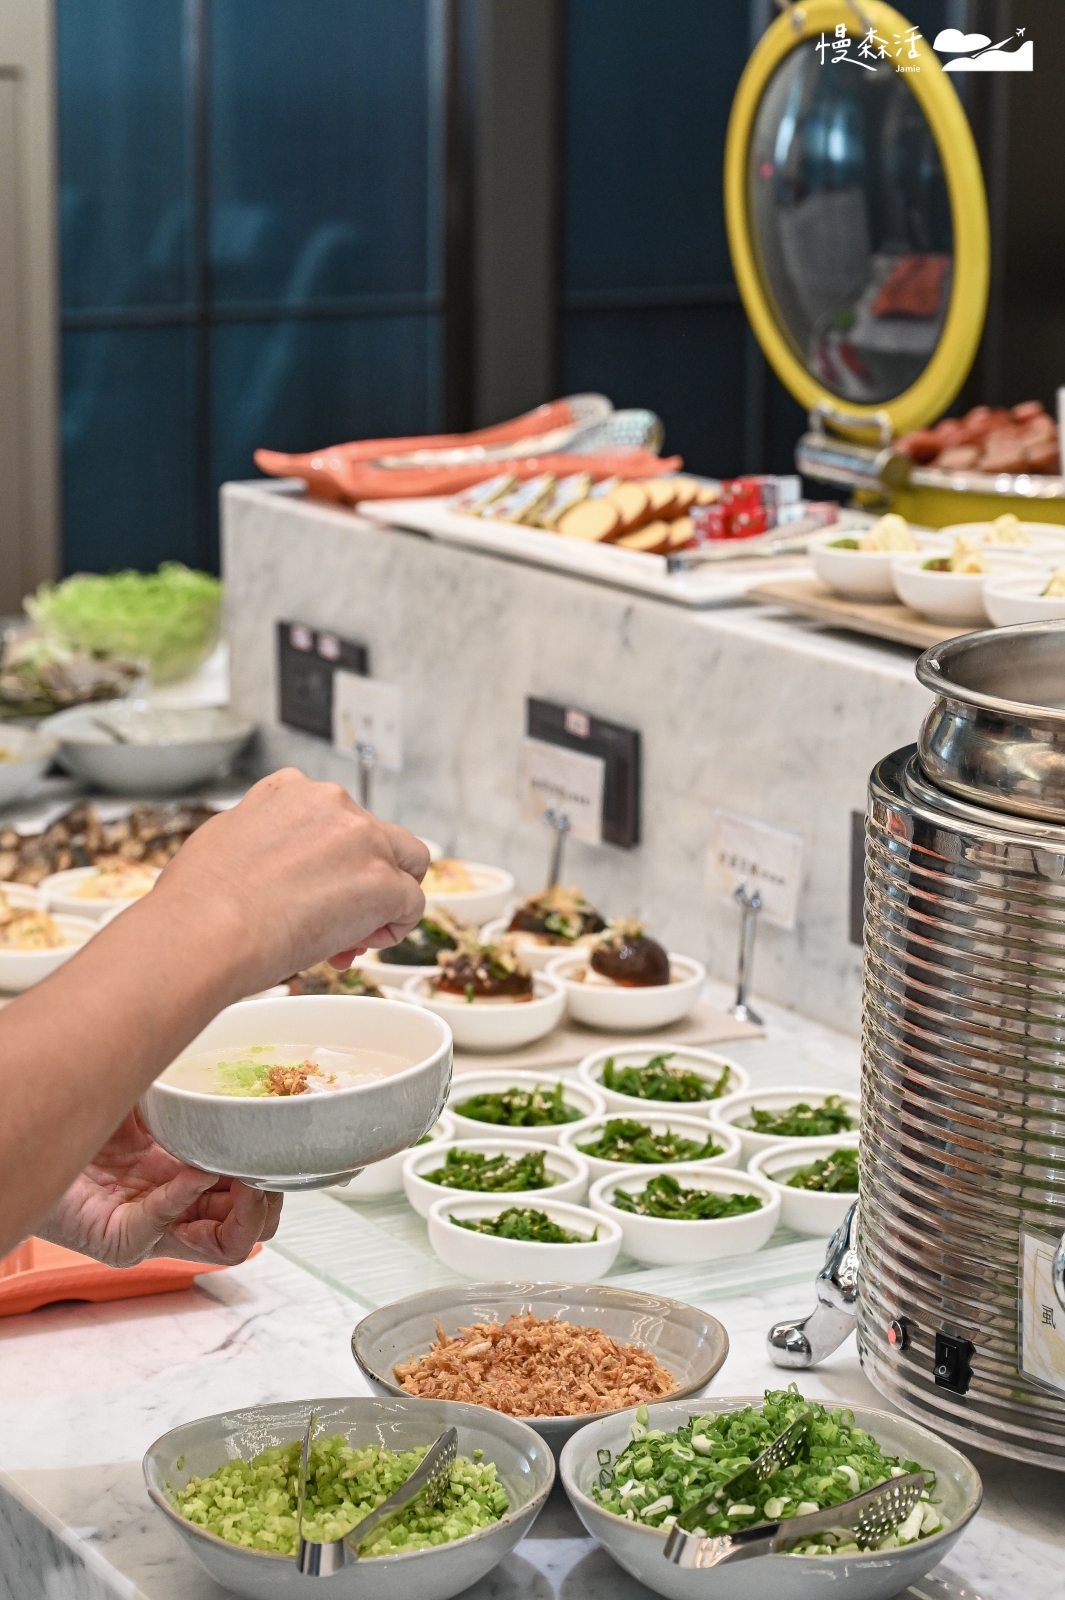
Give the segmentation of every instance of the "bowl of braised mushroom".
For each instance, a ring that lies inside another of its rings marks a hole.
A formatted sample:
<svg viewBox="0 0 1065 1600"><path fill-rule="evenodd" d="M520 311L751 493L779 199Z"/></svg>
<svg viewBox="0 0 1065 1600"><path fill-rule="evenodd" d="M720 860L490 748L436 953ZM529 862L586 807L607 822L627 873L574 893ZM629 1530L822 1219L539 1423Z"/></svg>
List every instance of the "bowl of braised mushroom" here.
<svg viewBox="0 0 1065 1600"><path fill-rule="evenodd" d="M463 934L455 950L439 953L437 967L408 979L403 991L406 998L435 1012L450 1025L457 1048L475 1051L507 1050L528 1044L548 1034L559 1023L566 1006L566 991L561 981L546 973L535 973L511 951L498 944L482 943L475 934Z"/></svg>
<svg viewBox="0 0 1065 1600"><path fill-rule="evenodd" d="M666 1026L683 1018L696 1004L705 979L705 968L694 959L669 952L646 933L638 919L628 919L610 924L586 951L560 953L549 962L545 974L563 983L570 1015L591 1028L623 1032L644 1031Z"/></svg>

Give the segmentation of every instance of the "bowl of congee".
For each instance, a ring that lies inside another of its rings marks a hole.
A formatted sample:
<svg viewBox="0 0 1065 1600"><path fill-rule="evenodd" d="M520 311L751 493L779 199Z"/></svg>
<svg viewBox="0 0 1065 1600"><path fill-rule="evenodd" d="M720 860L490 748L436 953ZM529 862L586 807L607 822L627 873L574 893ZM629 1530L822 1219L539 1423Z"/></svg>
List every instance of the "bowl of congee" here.
<svg viewBox="0 0 1065 1600"><path fill-rule="evenodd" d="M415 1145L440 1117L452 1075L452 1037L447 1023L428 1010L384 999L331 994L245 1000L222 1011L158 1077L139 1103L142 1116L153 1137L173 1155L205 1171L235 1177L257 1188L282 1191L318 1188L345 1181L365 1167Z"/></svg>

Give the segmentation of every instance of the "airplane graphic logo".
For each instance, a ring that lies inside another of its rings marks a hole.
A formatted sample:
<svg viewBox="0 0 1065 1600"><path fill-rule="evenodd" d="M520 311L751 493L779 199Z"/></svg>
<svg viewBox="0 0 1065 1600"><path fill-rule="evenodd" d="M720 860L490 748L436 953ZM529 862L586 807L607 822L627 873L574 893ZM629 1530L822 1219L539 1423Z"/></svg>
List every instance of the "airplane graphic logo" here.
<svg viewBox="0 0 1065 1600"><path fill-rule="evenodd" d="M1030 72L1034 70L1034 40L1025 37L1027 28L1017 28L1014 34L994 44L990 37L980 33L963 33L955 28L947 28L938 33L933 44L934 51L952 58L943 64L947 73L974 72Z"/></svg>

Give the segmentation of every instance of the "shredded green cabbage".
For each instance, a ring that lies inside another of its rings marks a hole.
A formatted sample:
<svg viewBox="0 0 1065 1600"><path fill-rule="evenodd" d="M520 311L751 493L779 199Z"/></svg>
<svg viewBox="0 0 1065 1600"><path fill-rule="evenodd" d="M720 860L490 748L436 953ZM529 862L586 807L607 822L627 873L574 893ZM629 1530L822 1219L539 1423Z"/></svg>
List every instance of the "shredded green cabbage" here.
<svg viewBox="0 0 1065 1600"><path fill-rule="evenodd" d="M73 647L97 654L147 660L152 678L159 683L181 679L199 666L219 639L222 587L218 579L175 562L164 562L154 575L128 570L109 575L77 574L56 585L45 582L25 603L27 612L45 633Z"/></svg>

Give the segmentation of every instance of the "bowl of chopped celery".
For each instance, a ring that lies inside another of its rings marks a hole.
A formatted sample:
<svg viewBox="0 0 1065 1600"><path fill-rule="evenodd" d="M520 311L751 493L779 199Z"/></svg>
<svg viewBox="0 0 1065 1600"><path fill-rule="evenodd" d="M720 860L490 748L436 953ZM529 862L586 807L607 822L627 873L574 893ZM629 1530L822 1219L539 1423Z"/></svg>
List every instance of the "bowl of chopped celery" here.
<svg viewBox="0 0 1065 1600"><path fill-rule="evenodd" d="M453 1078L447 1108L456 1126L456 1138L477 1139L495 1135L557 1145L563 1127L578 1128L607 1109L599 1092L574 1077L496 1070L461 1074Z"/></svg>
<svg viewBox="0 0 1065 1600"><path fill-rule="evenodd" d="M861 1407L830 1409L803 1398L795 1385L762 1396L669 1401L593 1421L572 1438L561 1453L560 1470L566 1493L585 1527L626 1571L669 1600L748 1600L755 1594L778 1600L803 1600L814 1592L832 1593L833 1600L890 1600L941 1562L979 1508L983 1491L979 1475L967 1458L928 1429L897 1414ZM685 1569L664 1558L665 1539L678 1514L708 1494L760 1454L794 1419L806 1413L812 1422L798 1460L769 1477L741 1503L727 1503L704 1525L708 1535L826 1508L904 1472L924 1469L930 1476L925 1494L909 1517L874 1549L861 1549L845 1529L806 1538L795 1551L701 1569Z"/></svg>
<svg viewBox="0 0 1065 1600"><path fill-rule="evenodd" d="M749 1087L748 1073L731 1059L711 1051L654 1041L633 1047L603 1049L586 1056L579 1064L577 1076L601 1094L609 1111L636 1116L645 1114L649 1108L668 1108L687 1115L708 1116L712 1103Z"/></svg>
<svg viewBox="0 0 1065 1600"><path fill-rule="evenodd" d="M622 1229L615 1220L593 1214L589 1209L539 1194L535 1196L454 1195L446 1193L431 1206L428 1215L429 1242L443 1263L467 1278L542 1281L562 1279L575 1283L593 1282L603 1277L614 1263L622 1244Z"/></svg>
<svg viewBox="0 0 1065 1600"><path fill-rule="evenodd" d="M577 1131L563 1128L560 1138L560 1148L576 1152L587 1161L592 1181L617 1173L620 1166L698 1163L706 1165L735 1166L741 1149L739 1135L710 1127L705 1117L655 1110L647 1104L638 1116L622 1116L610 1112L591 1120Z"/></svg>
<svg viewBox="0 0 1065 1600"><path fill-rule="evenodd" d="M769 1240L780 1218L780 1199L764 1177L706 1163L692 1163L676 1168L670 1165L629 1166L592 1183L588 1201L593 1212L620 1225L626 1252L644 1265L659 1266L699 1263L756 1251Z"/></svg>
<svg viewBox="0 0 1065 1600"><path fill-rule="evenodd" d="M828 1237L839 1227L858 1194L858 1133L852 1131L837 1135L788 1141L762 1151L751 1160L748 1170L767 1179L780 1194L782 1223L798 1232Z"/></svg>
<svg viewBox="0 0 1065 1600"><path fill-rule="evenodd" d="M338 1600L448 1600L493 1569L530 1529L553 1486L554 1464L550 1449L530 1427L509 1416L454 1401L359 1397L273 1404L203 1418L170 1431L150 1447L142 1462L149 1496L200 1563L226 1592L254 1600L282 1600L315 1584L296 1573L296 1485L302 1438L311 1409L319 1414L311 1456L304 1529L319 1541L347 1535L379 1500L403 1484L436 1436L452 1425L458 1430L458 1456L443 1503L434 1511L420 1499L372 1532L359 1557L328 1578L327 1591Z"/></svg>
<svg viewBox="0 0 1065 1600"><path fill-rule="evenodd" d="M520 1138L458 1140L429 1149L417 1148L405 1156L402 1171L402 1186L412 1207L423 1217L428 1217L431 1207L448 1192L506 1195L507 1204L533 1204L546 1193L553 1199L577 1203L584 1198L589 1182L589 1164L579 1153L551 1144L533 1144Z"/></svg>
<svg viewBox="0 0 1065 1600"><path fill-rule="evenodd" d="M860 1096L854 1093L805 1084L732 1094L713 1104L710 1110L710 1122L724 1131L732 1130L740 1136L745 1165L763 1150L777 1148L785 1141L834 1136L857 1131L860 1118Z"/></svg>

